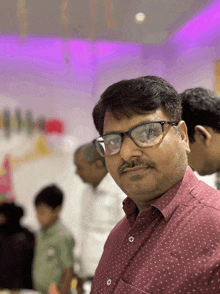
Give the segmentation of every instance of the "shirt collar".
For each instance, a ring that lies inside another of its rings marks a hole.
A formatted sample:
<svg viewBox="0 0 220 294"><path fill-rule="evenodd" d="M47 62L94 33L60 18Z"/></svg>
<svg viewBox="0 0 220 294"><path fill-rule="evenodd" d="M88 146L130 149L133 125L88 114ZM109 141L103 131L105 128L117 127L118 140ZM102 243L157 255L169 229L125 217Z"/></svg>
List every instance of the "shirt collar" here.
<svg viewBox="0 0 220 294"><path fill-rule="evenodd" d="M123 201L123 209L125 212L127 216L131 216L132 214L136 214L137 216L138 212L138 209L136 205L132 199L128 197Z"/></svg>
<svg viewBox="0 0 220 294"><path fill-rule="evenodd" d="M53 236L55 234L57 234L57 232L59 224L59 220L57 220L54 225L45 232L42 228L41 231L42 236L46 237Z"/></svg>
<svg viewBox="0 0 220 294"><path fill-rule="evenodd" d="M188 167L183 178L168 191L152 204L152 206L158 209L163 215L165 220L168 221L169 219L175 211L178 206L184 203L188 202L188 200L192 197L190 193L194 188L199 181L197 177L194 174L191 168L189 167Z"/></svg>
<svg viewBox="0 0 220 294"><path fill-rule="evenodd" d="M185 202L189 199L190 195L190 193L194 188L198 182L199 180L194 174L191 168L189 167L188 167L183 178L169 190L164 194L150 206L154 207L161 212L164 217L165 221L169 221L168 220L172 215L176 209L180 204ZM138 209L136 205L133 200L127 197L124 201L123 204L123 208L128 218L132 218L132 215L136 218L138 214Z"/></svg>

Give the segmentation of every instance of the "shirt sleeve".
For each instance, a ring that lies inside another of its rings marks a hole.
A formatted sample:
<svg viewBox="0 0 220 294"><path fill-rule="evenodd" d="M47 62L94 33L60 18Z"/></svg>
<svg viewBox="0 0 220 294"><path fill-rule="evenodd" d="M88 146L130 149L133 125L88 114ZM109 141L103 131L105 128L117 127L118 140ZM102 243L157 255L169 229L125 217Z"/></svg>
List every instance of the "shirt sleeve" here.
<svg viewBox="0 0 220 294"><path fill-rule="evenodd" d="M75 241L72 236L66 236L61 242L61 252L60 257L61 263L63 266L63 268L72 267L74 266L74 251Z"/></svg>

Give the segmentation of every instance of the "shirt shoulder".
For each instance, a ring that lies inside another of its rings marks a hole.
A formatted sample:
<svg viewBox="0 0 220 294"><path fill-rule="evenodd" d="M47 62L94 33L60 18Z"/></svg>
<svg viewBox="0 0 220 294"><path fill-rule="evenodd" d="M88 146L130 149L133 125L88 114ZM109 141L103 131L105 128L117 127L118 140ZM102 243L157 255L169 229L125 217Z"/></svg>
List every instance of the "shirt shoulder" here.
<svg viewBox="0 0 220 294"><path fill-rule="evenodd" d="M196 199L202 204L206 207L208 207L212 208L214 208L212 209L220 212L220 191L208 185L202 181L199 181L199 184L191 191L191 195Z"/></svg>
<svg viewBox="0 0 220 294"><path fill-rule="evenodd" d="M181 205L180 209L185 205L184 214L184 220L188 222L187 227L190 229L191 233L195 235L195 232L200 233L198 234L204 237L202 238L199 237L201 243L202 243L201 238L205 243L205 240L212 240L216 243L214 247L220 245L220 191L212 187L201 181L198 184L190 193L192 197L186 204Z"/></svg>
<svg viewBox="0 0 220 294"><path fill-rule="evenodd" d="M71 229L68 228L60 221L57 228L57 232L59 237L66 239L71 239L75 240L74 239L73 233L69 230Z"/></svg>

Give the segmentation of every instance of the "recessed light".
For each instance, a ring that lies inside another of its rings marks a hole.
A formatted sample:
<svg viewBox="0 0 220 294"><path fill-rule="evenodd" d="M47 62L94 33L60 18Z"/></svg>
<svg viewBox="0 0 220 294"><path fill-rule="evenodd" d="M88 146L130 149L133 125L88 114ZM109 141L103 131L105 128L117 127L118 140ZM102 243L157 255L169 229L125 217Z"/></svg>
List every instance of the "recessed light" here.
<svg viewBox="0 0 220 294"><path fill-rule="evenodd" d="M144 22L145 20L146 22L146 15L144 13L140 12L136 14L134 20L135 18L135 22L139 24Z"/></svg>

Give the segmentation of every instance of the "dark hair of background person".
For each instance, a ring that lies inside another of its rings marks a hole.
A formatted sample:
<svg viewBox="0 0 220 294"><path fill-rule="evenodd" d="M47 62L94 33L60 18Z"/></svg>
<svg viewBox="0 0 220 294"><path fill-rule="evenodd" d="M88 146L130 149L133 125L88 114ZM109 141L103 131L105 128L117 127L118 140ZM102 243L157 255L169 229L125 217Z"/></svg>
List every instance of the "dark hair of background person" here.
<svg viewBox="0 0 220 294"><path fill-rule="evenodd" d="M107 111L113 113L114 117L118 119L122 118L123 116L130 117L134 114L145 114L146 112L154 110L162 106L166 112L170 117L171 121L178 123L181 119L181 102L177 91L166 81L160 77L152 76L146 76L133 79L120 81L108 87L102 94L92 113L95 126L101 136L103 133L103 128L104 118Z"/></svg>
<svg viewBox="0 0 220 294"><path fill-rule="evenodd" d="M180 96L182 103L182 118L186 123L188 130L188 134L190 143L195 142L194 136L195 132L195 126L198 125L210 127L219 134L220 132L220 95L213 91L205 89L201 87L196 88L188 89L181 93Z"/></svg>
<svg viewBox="0 0 220 294"><path fill-rule="evenodd" d="M19 223L20 221L20 220L24 214L24 210L23 208L19 206L14 204L15 203L2 203L0 206L0 213L4 214L7 220L7 222L14 223Z"/></svg>
<svg viewBox="0 0 220 294"><path fill-rule="evenodd" d="M37 206L40 204L45 204L49 206L54 209L58 206L62 206L63 200L63 193L60 188L59 188L55 185L51 185L44 188L37 194L37 195L34 202L36 207Z"/></svg>
<svg viewBox="0 0 220 294"><path fill-rule="evenodd" d="M78 154L83 154L84 157L87 162L88 160L88 163L93 163L98 160L100 160L103 164L104 168L105 166L105 161L104 157L100 156L100 155L95 146L93 142L91 142L86 144L85 144L78 147L74 153L74 156Z"/></svg>

